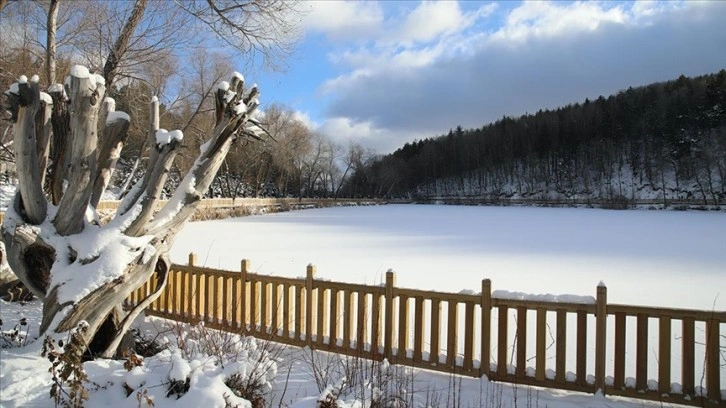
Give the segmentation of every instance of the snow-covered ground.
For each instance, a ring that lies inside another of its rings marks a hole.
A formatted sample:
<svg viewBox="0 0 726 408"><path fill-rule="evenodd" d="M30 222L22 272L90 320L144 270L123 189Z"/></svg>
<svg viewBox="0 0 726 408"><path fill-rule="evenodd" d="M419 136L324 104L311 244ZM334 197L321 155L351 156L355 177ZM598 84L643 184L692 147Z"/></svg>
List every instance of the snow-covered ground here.
<svg viewBox="0 0 726 408"><path fill-rule="evenodd" d="M127 370L121 361L99 360L85 363L85 369L90 377L88 407L150 407L147 396L156 408L223 408L227 402L239 404L230 406L250 407L244 400L234 398L223 383L231 372L249 372L259 367L255 362L263 352L275 357L275 364L268 367L262 389L266 392L266 407L316 408L318 400L352 373L365 376L366 385L363 392L347 391L341 394L337 406L341 408L369 408L374 394L383 395L391 405L383 406L503 408L516 407L587 408L648 408L677 406L672 404L586 394L492 382L485 377L479 379L464 377L455 378L446 374L354 360L346 362L342 357L303 349L284 347L234 336L221 336L217 344L227 344L232 350L224 364L220 364L216 354L197 353L190 358L184 359L190 349L201 349L202 341L191 342L189 333L194 330L182 328L176 323L150 317L139 321L137 327L151 336L157 335L170 346L170 350L145 359L142 366ZM41 342L37 341L24 347L0 350L0 407L14 408L27 407L54 407L49 395L51 380L48 360L40 356ZM4 330L11 329L23 317L30 335L36 337L41 318L41 305L37 301L22 305L0 300L0 314ZM167 396L170 381L186 375L190 378L189 391L179 396ZM174 333L184 333L187 344L182 353L178 350L182 343ZM393 400L399 397L412 405L393 405ZM355 364L365 364L355 369Z"/></svg>
<svg viewBox="0 0 726 408"><path fill-rule="evenodd" d="M178 237L171 256L178 263L185 263L190 250L198 254L199 263L215 268L238 269L240 258L251 258L253 269L266 274L302 276L308 263L317 265L319 278L350 282L378 283L388 268L395 269L399 286L446 291L479 290L482 278L492 278L493 289L538 293L593 295L599 281L607 283L610 303L622 303L724 310L726 286L726 212L622 211L508 207L467 207L390 205L373 207L319 209L189 224ZM248 372L255 353L237 355L236 364L215 364L213 356L197 355L183 362L173 351L146 360L143 367L127 372L118 362L104 361L86 363L86 369L99 385L91 387L88 406L128 407L145 406L144 390L157 407L225 406L219 394L229 392L221 382L233 370ZM654 407L662 404L495 383L482 379L454 379L448 375L382 365L375 369L397 379L402 389L387 393L414 399L416 406L449 407ZM325 389L339 383L351 371L333 357L312 353L308 350L286 348L280 353L268 396L270 406L312 408ZM39 356L40 342L21 348L0 351L0 407L54 406L48 396L50 378L48 361ZM12 328L24 315L32 337L40 323L40 304L16 305L0 301L0 314L4 330ZM341 407L361 407L383 388L380 374L365 398L349 393L341 396ZM164 397L170 380L190 373L190 391L179 399ZM171 344L180 344L159 319L148 318L139 324L146 332L162 331ZM326 375L316 381L316 373Z"/></svg>
<svg viewBox="0 0 726 408"><path fill-rule="evenodd" d="M490 278L494 290L595 296L597 284L602 281L608 286L608 302L641 305L726 310L726 213L722 212L576 209L564 208L435 206L430 205L388 205L371 207L318 209L188 224L179 235L170 256L177 263L186 263L190 252L197 252L200 265L216 268L238 270L241 258L251 259L253 270L261 273L294 277L304 276L307 263L314 263L319 278L356 283L381 283L388 268L396 272L398 286L442 291L481 290L481 279Z"/></svg>

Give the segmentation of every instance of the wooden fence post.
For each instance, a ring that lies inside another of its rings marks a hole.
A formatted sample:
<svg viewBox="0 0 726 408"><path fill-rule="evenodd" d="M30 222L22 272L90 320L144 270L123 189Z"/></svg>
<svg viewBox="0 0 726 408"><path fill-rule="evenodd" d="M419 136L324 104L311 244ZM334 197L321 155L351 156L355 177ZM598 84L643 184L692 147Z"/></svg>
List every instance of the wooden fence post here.
<svg viewBox="0 0 726 408"><path fill-rule="evenodd" d="M241 328L243 332L247 331L247 315L248 313L246 300L247 294L247 275L251 265L250 260L246 259L242 259L240 266L240 299L236 302L238 302L240 306Z"/></svg>
<svg viewBox="0 0 726 408"><path fill-rule="evenodd" d="M194 267L192 266L196 266L197 262L197 254L193 253L195 252L190 252L188 258L188 265Z"/></svg>
<svg viewBox="0 0 726 408"><path fill-rule="evenodd" d="M306 344L312 347L312 339L313 317L314 312L313 307L314 304L312 295L313 291L313 282L316 271L316 267L308 263L306 271L306 294L305 298L306 302L305 327Z"/></svg>
<svg viewBox="0 0 726 408"><path fill-rule="evenodd" d="M706 384L707 396L710 401L721 402L722 400L720 386L720 361L721 355L719 351L720 331L720 321L714 318L706 321L706 349L705 356Z"/></svg>
<svg viewBox="0 0 726 408"><path fill-rule="evenodd" d="M596 391L600 390L604 396L606 387L605 378L606 346L607 332L607 288L602 281L597 287L596 310L596 330L595 334L596 340L595 353L596 351L595 362L595 385Z"/></svg>
<svg viewBox="0 0 726 408"><path fill-rule="evenodd" d="M491 283L490 279L482 279L481 302L481 346L480 369L480 376L483 375L490 376L491 330L491 309L492 305L491 298Z"/></svg>
<svg viewBox="0 0 726 408"><path fill-rule="evenodd" d="M391 361L392 361L393 322L394 308L393 300L394 298L393 291L395 284L395 274L391 268L386 273L386 278L385 295L386 299L385 312L385 321L384 344L384 357Z"/></svg>

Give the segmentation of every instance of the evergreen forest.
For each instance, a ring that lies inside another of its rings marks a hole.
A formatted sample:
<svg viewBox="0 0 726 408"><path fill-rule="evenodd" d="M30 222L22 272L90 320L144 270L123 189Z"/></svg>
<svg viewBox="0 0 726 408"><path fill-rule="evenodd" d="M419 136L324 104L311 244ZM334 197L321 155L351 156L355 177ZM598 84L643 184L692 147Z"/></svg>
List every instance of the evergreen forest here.
<svg viewBox="0 0 726 408"><path fill-rule="evenodd" d="M631 202L641 200L686 200L717 205L726 198L726 69L717 73L690 78L682 76L674 80L621 91L614 95L516 117L504 117L480 128L463 129L460 125L445 134L406 144L391 154L374 158L356 170L345 185L347 195L415 199L457 197L493 200L522 199L547 201L568 199Z"/></svg>

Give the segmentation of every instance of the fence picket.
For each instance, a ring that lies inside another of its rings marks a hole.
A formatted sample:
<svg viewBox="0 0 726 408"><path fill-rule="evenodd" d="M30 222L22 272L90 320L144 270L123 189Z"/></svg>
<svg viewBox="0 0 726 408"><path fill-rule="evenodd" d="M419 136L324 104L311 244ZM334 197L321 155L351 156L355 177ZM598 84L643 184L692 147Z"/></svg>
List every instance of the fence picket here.
<svg viewBox="0 0 726 408"><path fill-rule="evenodd" d="M682 321L682 329L683 333L682 338L682 378L683 394L687 396L692 396L695 392L694 376L695 346L695 326L694 319L690 318L684 318Z"/></svg>
<svg viewBox="0 0 726 408"><path fill-rule="evenodd" d="M306 286L305 290L306 294L306 304L305 308L307 317L305 320L305 337L307 345L311 345L313 337L313 329L315 325L313 318L315 315L313 308L316 299L314 297L313 290L314 278L316 271L315 265L309 264L306 269Z"/></svg>
<svg viewBox="0 0 726 408"><path fill-rule="evenodd" d="M625 387L625 357L626 335L626 313L620 312L615 314L615 320L614 361L614 378L613 387L619 390L623 390Z"/></svg>
<svg viewBox="0 0 726 408"><path fill-rule="evenodd" d="M382 298L380 294L374 293L372 295L372 311L371 334L371 350L373 354L373 358L377 360L381 352L382 326L382 310L381 306Z"/></svg>
<svg viewBox="0 0 726 408"><path fill-rule="evenodd" d="M671 320L669 316L661 316L659 320L659 329L658 376L659 392L662 395L666 395L670 393L671 389Z"/></svg>
<svg viewBox="0 0 726 408"><path fill-rule="evenodd" d="M473 368L473 364L474 344L476 340L476 336L474 330L474 302L465 302L465 315L464 322L465 326L464 331L464 350L463 371L470 372Z"/></svg>
<svg viewBox="0 0 726 408"><path fill-rule="evenodd" d="M361 355L365 350L365 345L368 338L368 324L367 320L368 314L368 307L367 294L363 292L357 292L357 324L356 349Z"/></svg>
<svg viewBox="0 0 726 408"><path fill-rule="evenodd" d="M281 332L282 326L282 317L283 297L282 293L280 289L281 285L277 283L271 283L271 298L272 302L271 307L271 333L275 336L279 336Z"/></svg>
<svg viewBox="0 0 726 408"><path fill-rule="evenodd" d="M270 333L271 317L271 304L272 300L271 293L271 287L272 285L268 282L262 281L261 284L261 321L260 319L261 330L259 330L263 333Z"/></svg>
<svg viewBox="0 0 726 408"><path fill-rule="evenodd" d="M707 396L709 400L720 402L722 401L720 386L720 363L721 356L719 348L720 334L719 321L715 319L710 319L706 321L706 380Z"/></svg>
<svg viewBox="0 0 726 408"><path fill-rule="evenodd" d="M352 317L353 299L353 295L352 291L348 290L343 290L343 338L342 347L346 349L350 348L351 336L353 331L352 326L354 321Z"/></svg>
<svg viewBox="0 0 726 408"><path fill-rule="evenodd" d="M441 349L440 344L441 322L440 317L442 308L440 299L434 297L431 302L431 323L430 344L431 342L429 360L434 366L438 366L440 361L439 357Z"/></svg>
<svg viewBox="0 0 726 408"><path fill-rule="evenodd" d="M546 363L546 309L540 307L536 309L536 360L535 377L537 381L544 381L546 377L545 375Z"/></svg>
<svg viewBox="0 0 726 408"><path fill-rule="evenodd" d="M558 309L556 312L556 366L555 381L560 384L566 384L566 361L567 327L567 314L565 310Z"/></svg>
<svg viewBox="0 0 726 408"><path fill-rule="evenodd" d="M288 339L290 338L290 328L292 321L292 312L291 291L294 289L287 283L283 283L283 299L282 334L283 338Z"/></svg>
<svg viewBox="0 0 726 408"><path fill-rule="evenodd" d="M587 313L583 311L577 311L577 354L576 363L576 384L582 386L586 386L587 372L587 329Z"/></svg>
<svg viewBox="0 0 726 408"><path fill-rule="evenodd" d="M318 317L317 324L316 337L317 335L316 342L317 344L323 346L326 335L329 336L328 330L329 322L328 318L329 312L327 306L329 302L329 290L320 287L317 288L319 301L317 305L317 311Z"/></svg>
<svg viewBox="0 0 726 408"><path fill-rule="evenodd" d="M508 343L508 307L501 304L498 308L498 341L497 346L498 350L497 367L497 375L498 379L504 379L507 375L507 352L509 344Z"/></svg>
<svg viewBox="0 0 726 408"><path fill-rule="evenodd" d="M457 350L458 344L458 302L451 300L447 302L448 316L447 324L448 328L447 335L447 365L452 369L456 369L457 365L456 359L458 354Z"/></svg>
<svg viewBox="0 0 726 408"><path fill-rule="evenodd" d="M425 347L424 340L424 335L426 328L426 315L424 307L424 298L418 295L415 299L414 331L413 360L419 363L423 360L422 353Z"/></svg>
<svg viewBox="0 0 726 408"><path fill-rule="evenodd" d="M526 362L527 332L527 309L522 307L517 308L516 351L516 374L517 378L521 379L525 378L527 365Z"/></svg>
<svg viewBox="0 0 726 408"><path fill-rule="evenodd" d="M407 359L407 352L409 345L409 297L405 295L399 295L398 300L398 311L399 315L398 330L397 359Z"/></svg>
<svg viewBox="0 0 726 408"><path fill-rule="evenodd" d="M637 314L636 343L636 390L644 393L647 389L647 371L648 349L648 316L644 314Z"/></svg>
<svg viewBox="0 0 726 408"><path fill-rule="evenodd" d="M334 288L329 291L331 292L330 299L330 319L329 340L329 344L328 342L329 349L333 349L337 348L337 340L339 336L339 330L338 326L339 318L338 302L339 298L339 293L337 289Z"/></svg>

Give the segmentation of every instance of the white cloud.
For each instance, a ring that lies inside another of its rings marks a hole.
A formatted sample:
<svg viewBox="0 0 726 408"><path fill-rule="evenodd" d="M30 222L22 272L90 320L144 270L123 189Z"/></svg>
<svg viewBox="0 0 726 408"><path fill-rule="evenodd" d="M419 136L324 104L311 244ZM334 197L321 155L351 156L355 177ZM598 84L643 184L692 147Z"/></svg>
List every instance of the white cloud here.
<svg viewBox="0 0 726 408"><path fill-rule="evenodd" d="M506 13L500 27L491 29L491 20L483 21L489 28L474 25L463 31L449 31L453 14L437 25L438 36L422 44L390 46L381 43L350 49L339 55L338 62L347 65L343 73L325 82L320 88L334 99L327 112L331 118L321 126L342 138L359 138L364 145L390 151L415 137L424 138L443 133L459 124L465 127L479 127L505 115L516 115L610 94L626 88L674 78L681 74L698 75L726 68L726 54L722 52L726 39L726 4L719 2L693 3L659 3L647 5L616 3L535 3L522 3ZM411 31L408 40L427 38ZM487 16L491 9L479 13Z"/></svg>
<svg viewBox="0 0 726 408"><path fill-rule="evenodd" d="M350 1L307 1L302 4L305 14L301 23L306 30L321 32L334 41L350 40L364 38L368 39L377 37L380 33L383 17L383 12L379 4L374 2Z"/></svg>
<svg viewBox="0 0 726 408"><path fill-rule="evenodd" d="M404 43L425 41L429 41L443 34L461 29L465 24L464 18L457 2L450 1L434 2L424 1L407 16L394 38Z"/></svg>
<svg viewBox="0 0 726 408"><path fill-rule="evenodd" d="M497 10L497 4L490 3L468 12L462 12L457 1L430 2L426 0L413 9L404 9L403 14L387 16L373 34L356 42L356 47L335 51L328 55L330 62L343 65L356 71L374 71L378 68L389 69L406 69L427 66L446 56L467 51L470 44L462 34L479 21Z"/></svg>
<svg viewBox="0 0 726 408"><path fill-rule="evenodd" d="M624 24L627 20L627 16L621 4L608 8L605 4L592 2L561 3L540 1L524 2L520 7L515 8L506 18L506 24L492 36L492 39L510 42L515 41L522 41L535 37L551 37L570 34L583 31L595 31L601 24L608 23Z"/></svg>
<svg viewBox="0 0 726 408"><path fill-rule="evenodd" d="M407 140L420 139L428 136L425 132L405 131L396 131L377 127L370 121L357 122L349 118L343 117L328 118L323 125L317 130L341 146L346 146L351 142L355 142L362 145L367 148L371 148L379 152L390 152L401 146L401 140Z"/></svg>

